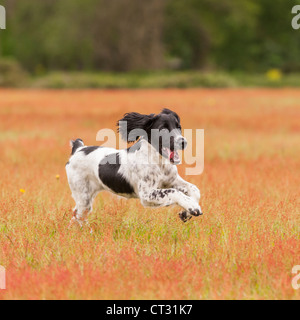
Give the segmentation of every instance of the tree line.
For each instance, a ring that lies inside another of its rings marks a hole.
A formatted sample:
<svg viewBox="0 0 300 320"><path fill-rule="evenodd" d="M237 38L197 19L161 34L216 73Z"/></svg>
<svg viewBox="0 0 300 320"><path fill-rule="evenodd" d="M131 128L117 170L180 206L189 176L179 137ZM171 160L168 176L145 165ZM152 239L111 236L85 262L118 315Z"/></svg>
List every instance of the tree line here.
<svg viewBox="0 0 300 320"><path fill-rule="evenodd" d="M7 14L6 30L0 30L0 58L11 57L20 62L24 68L31 72L55 70L79 70L136 71L171 69L205 69L240 70L252 72L260 72L270 68L279 68L286 72L299 71L300 31L294 30L291 26L292 15L291 11L297 0L157 0L27 0L4 0L0 3L5 6Z"/></svg>

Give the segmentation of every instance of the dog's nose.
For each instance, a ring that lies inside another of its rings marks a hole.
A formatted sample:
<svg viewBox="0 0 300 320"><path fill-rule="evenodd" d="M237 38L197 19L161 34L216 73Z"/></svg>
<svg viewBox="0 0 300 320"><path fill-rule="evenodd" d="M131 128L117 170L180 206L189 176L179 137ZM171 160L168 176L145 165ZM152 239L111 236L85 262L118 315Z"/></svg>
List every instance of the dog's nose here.
<svg viewBox="0 0 300 320"><path fill-rule="evenodd" d="M187 146L187 142L185 138L184 137L180 137L177 141L178 145L180 149L185 149Z"/></svg>

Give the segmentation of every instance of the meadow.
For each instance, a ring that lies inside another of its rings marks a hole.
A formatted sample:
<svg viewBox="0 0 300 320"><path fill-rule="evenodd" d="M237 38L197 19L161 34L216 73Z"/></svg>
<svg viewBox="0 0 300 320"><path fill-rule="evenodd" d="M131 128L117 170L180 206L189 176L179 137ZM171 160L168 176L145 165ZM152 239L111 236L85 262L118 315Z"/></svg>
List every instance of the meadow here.
<svg viewBox="0 0 300 320"><path fill-rule="evenodd" d="M300 291L291 287L293 265L300 265L299 195L300 175L300 91L296 89L240 89L227 89L87 90L0 90L0 264L6 268L6 290L0 290L0 299L300 299ZM184 176L185 163L178 168L185 179L197 185L201 191L201 205L204 215L184 223L178 218L179 207L153 209L145 208L136 200L123 200L105 192L97 196L90 222L94 230L91 235L88 229L68 228L74 204L66 179L65 166L70 152L69 139L82 138L87 145L96 145L96 132L103 128L115 128L115 123L125 112L158 113L164 106L173 109L181 116L183 128L205 129L205 168L201 176Z"/></svg>

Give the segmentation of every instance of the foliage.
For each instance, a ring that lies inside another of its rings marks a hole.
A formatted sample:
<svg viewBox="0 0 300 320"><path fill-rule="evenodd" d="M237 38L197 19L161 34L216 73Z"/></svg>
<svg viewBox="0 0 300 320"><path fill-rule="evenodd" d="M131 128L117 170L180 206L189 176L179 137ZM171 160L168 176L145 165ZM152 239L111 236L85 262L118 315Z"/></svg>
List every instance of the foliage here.
<svg viewBox="0 0 300 320"><path fill-rule="evenodd" d="M201 87L231 87L236 86L235 80L230 76L223 73L211 73L189 72L167 72L145 73L98 73L54 72L44 76L35 78L31 83L31 86L38 88L112 88L169 88L173 87L178 88Z"/></svg>
<svg viewBox="0 0 300 320"><path fill-rule="evenodd" d="M7 0L4 3L8 13L7 29L0 34L0 53L5 56L12 56L23 64L25 68L33 73L38 74L51 70L93 71L98 70L114 71L159 70L167 68L241 70L251 72L264 72L268 69L275 68L288 72L300 70L299 56L300 52L300 32L292 29L291 24L292 15L291 10L298 0L222 0L148 0L147 5L141 0L63 0L33 0L29 1Z"/></svg>
<svg viewBox="0 0 300 320"><path fill-rule="evenodd" d="M0 87L12 87L24 85L27 83L28 77L27 79L27 74L20 65L17 61L10 59L1 59L0 62Z"/></svg>
<svg viewBox="0 0 300 320"><path fill-rule="evenodd" d="M264 73L253 73L249 74L242 72L210 72L188 71L149 72L136 73L132 72L121 73L101 72L52 72L39 76L33 77L24 82L22 86L30 88L49 88L60 89L75 88L79 89L90 88L108 89L129 88L141 89L144 88L194 88L198 87L209 88L253 87L300 87L300 73L283 74L277 69L271 69Z"/></svg>

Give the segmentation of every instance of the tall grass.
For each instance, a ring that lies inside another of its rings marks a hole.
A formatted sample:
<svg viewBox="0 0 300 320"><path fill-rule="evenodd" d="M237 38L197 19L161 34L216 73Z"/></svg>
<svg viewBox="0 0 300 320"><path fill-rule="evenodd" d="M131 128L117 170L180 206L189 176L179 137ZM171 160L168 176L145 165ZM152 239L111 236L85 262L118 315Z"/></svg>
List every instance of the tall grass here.
<svg viewBox="0 0 300 320"><path fill-rule="evenodd" d="M0 170L0 262L7 270L7 290L0 290L0 299L299 299L299 292L291 288L292 267L300 263L298 198L299 194L299 110L300 92L291 89L279 90L179 90L118 91L42 91L0 90L0 143L1 147ZM179 208L146 209L136 200L121 200L108 193L102 193L97 197L90 220L94 231L91 235L88 229L67 228L74 205L63 169L69 155L68 139L80 137L88 144L94 145L97 131L103 127L112 128L123 113L130 111L149 113L158 112L163 107L173 108L181 115L183 128L205 128L205 168L202 176L184 176L184 164L178 168L184 178L198 186L202 192L201 205L205 215L183 224L178 217Z"/></svg>

